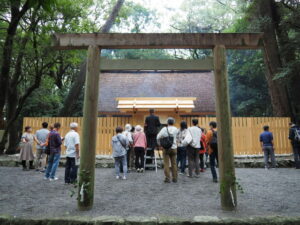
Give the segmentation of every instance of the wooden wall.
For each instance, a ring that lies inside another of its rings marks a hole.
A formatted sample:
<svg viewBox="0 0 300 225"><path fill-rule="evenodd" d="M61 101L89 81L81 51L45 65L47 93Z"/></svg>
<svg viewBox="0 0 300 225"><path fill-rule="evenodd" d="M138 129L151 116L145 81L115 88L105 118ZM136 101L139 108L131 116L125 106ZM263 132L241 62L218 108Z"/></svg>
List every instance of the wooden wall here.
<svg viewBox="0 0 300 225"><path fill-rule="evenodd" d="M259 135L262 131L262 127L265 125L270 125L270 131L274 133L275 153L278 154L291 154L292 152L291 146L288 137L289 125L290 119L283 117L234 117L232 119L234 154L237 155L258 155L262 154L259 141ZM111 155L111 138L114 134L115 128L118 126L124 126L128 123L132 123L133 117L99 117L96 122L98 123L97 144L96 155ZM46 121L50 124L56 122L60 122L62 127L60 132L63 137L69 131L69 124L72 122L77 122L81 126L82 118L78 117L25 117L23 121L23 126L31 126L34 132L40 128L42 122ZM199 117L199 125L204 128L208 129L208 125L210 121L214 121L217 119L213 117ZM191 125L191 121L194 117L184 117L180 119L187 121L188 125ZM143 125L144 121L134 121L138 124ZM176 125L179 125L180 121L176 121ZM65 150L63 147L63 154ZM79 128L79 134L81 131Z"/></svg>

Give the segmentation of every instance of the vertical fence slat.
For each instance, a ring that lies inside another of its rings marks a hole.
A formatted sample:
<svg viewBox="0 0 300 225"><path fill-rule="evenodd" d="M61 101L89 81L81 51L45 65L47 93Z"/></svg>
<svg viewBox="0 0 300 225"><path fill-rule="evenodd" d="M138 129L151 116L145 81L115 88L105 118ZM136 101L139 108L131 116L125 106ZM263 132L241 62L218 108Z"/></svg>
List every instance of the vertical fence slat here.
<svg viewBox="0 0 300 225"><path fill-rule="evenodd" d="M248 117L244 118L238 117L233 117L232 121L233 139L234 155L261 155L262 153L259 141L259 136L263 129L262 129L264 125L269 125L274 135L274 141L276 150L276 154L292 154L290 142L288 139L289 126L290 118L282 117ZM103 155L112 155L111 143L111 139L114 134L116 126L120 126L124 127L127 123L132 124L134 119L131 117L99 117L97 120L98 125L97 136L97 145L96 154ZM69 130L69 124L76 121L81 129L82 124L82 117L24 117L23 122L23 128L26 126L31 126L34 134L41 126L42 122L48 122L49 126L54 124L56 122L60 122L62 126L60 132L60 134L64 137ZM199 124L202 128L209 129L209 121L216 121L216 117L198 117ZM191 126L192 117L185 117L180 119L187 121L188 126ZM139 124L143 124L143 121L135 121ZM65 153L65 149L63 146L62 149L63 154ZM79 129L80 136L83 132ZM34 152L37 150L34 144Z"/></svg>

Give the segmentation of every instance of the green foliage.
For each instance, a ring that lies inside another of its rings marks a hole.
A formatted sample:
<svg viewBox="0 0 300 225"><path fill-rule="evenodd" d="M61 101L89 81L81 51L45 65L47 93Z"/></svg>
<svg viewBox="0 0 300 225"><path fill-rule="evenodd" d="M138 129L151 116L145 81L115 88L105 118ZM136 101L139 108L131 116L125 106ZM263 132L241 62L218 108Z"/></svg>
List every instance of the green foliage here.
<svg viewBox="0 0 300 225"><path fill-rule="evenodd" d="M268 89L264 74L265 72L265 67L261 51L241 50L232 50L228 52L228 68L231 102L232 116L270 116L271 114L270 98L268 93Z"/></svg>

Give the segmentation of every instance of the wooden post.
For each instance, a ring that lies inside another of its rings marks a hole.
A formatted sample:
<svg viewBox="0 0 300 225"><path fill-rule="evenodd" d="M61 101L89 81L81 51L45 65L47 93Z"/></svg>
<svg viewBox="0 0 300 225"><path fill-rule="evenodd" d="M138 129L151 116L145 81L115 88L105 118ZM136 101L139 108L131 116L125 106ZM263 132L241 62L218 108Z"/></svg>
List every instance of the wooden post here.
<svg viewBox="0 0 300 225"><path fill-rule="evenodd" d="M78 188L78 206L79 210L87 210L91 209L93 205L94 191L95 158L96 140L98 105L99 80L100 54L100 50L98 46L89 46L88 51L86 74L84 103L83 114L82 134L81 138L80 161L80 168Z"/></svg>
<svg viewBox="0 0 300 225"><path fill-rule="evenodd" d="M221 45L214 46L214 73L215 79L216 101L216 108L218 131L218 153L219 163L220 183L221 203L222 209L227 210L234 210L237 205L236 194L236 183L234 163L234 159L233 150L231 118L230 103L229 95L228 78L226 60L226 51L225 46Z"/></svg>

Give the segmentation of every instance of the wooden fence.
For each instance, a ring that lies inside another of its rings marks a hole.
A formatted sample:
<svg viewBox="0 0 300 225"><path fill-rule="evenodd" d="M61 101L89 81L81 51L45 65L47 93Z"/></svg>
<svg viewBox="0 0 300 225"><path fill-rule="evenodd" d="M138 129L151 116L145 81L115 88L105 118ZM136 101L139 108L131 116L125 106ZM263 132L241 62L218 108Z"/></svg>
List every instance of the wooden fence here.
<svg viewBox="0 0 300 225"><path fill-rule="evenodd" d="M275 150L276 154L291 154L292 152L291 146L288 137L289 126L290 118L280 117L234 117L232 120L233 137L234 151L234 155L261 155L262 153L259 141L259 135L262 131L262 127L265 125L270 125L270 131L273 132L274 138ZM98 122L97 143L96 155L111 155L112 152L111 147L111 139L117 126L124 126L128 123L132 123L132 117L100 117L94 122ZM31 126L34 132L40 128L42 122L46 121L50 124L57 122L61 122L61 128L60 132L63 137L69 130L69 124L72 122L77 122L81 127L82 117L25 117L23 121L23 126ZM199 125L204 128L208 129L209 122L216 119L212 117L199 117ZM191 124L192 117L185 117L183 118L190 126ZM176 121L177 127L180 121ZM63 154L65 150L63 147ZM143 124L142 120L140 124ZM79 128L79 134L81 131Z"/></svg>

